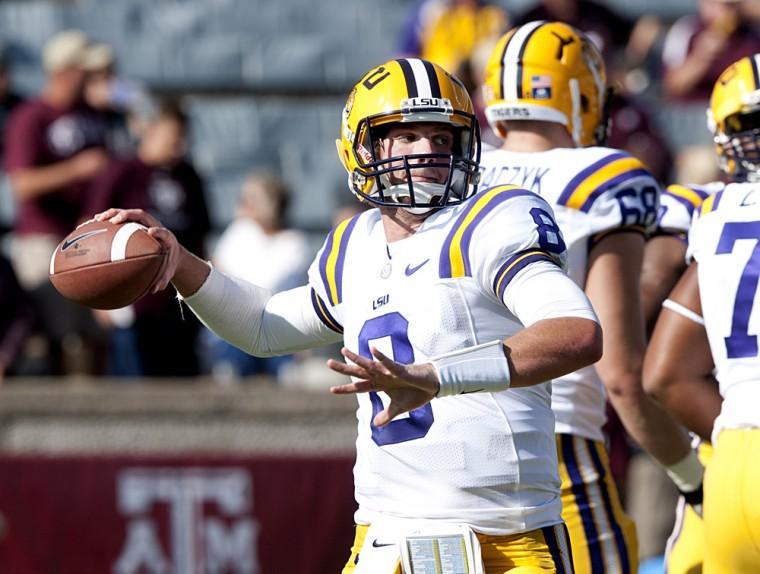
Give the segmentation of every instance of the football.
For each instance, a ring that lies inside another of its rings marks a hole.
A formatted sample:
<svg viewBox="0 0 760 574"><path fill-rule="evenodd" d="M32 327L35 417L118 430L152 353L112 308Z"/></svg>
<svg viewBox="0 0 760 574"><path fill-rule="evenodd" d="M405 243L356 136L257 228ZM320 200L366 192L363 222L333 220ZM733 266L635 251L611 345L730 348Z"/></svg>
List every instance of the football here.
<svg viewBox="0 0 760 574"><path fill-rule="evenodd" d="M151 237L144 226L136 223L114 224L107 222L90 221L78 227L57 246L51 258L49 274L51 282L61 295L80 304L97 309L114 309L129 305L147 293L160 272L166 255L158 241Z"/></svg>

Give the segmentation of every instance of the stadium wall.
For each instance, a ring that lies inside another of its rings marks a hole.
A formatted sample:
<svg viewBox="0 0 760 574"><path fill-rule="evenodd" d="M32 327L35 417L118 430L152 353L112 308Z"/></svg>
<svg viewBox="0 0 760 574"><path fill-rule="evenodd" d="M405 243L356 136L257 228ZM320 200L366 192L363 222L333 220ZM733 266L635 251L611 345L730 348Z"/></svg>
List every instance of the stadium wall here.
<svg viewBox="0 0 760 574"><path fill-rule="evenodd" d="M19 574L55 572L76 574L159 572L163 574L337 572L348 555L352 532L353 493L351 472L355 434L355 400L319 392L293 391L258 385L223 388L201 383L190 385L142 381L138 384L15 384L2 390L0 404L0 571Z"/></svg>

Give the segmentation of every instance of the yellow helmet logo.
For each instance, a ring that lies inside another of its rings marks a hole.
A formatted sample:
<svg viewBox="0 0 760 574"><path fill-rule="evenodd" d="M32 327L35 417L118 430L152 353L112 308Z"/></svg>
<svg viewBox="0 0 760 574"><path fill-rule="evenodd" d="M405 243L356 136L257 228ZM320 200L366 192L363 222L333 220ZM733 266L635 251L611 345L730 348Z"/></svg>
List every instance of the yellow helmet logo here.
<svg viewBox="0 0 760 574"><path fill-rule="evenodd" d="M471 100L463 84L436 64L420 59L409 58L392 60L369 71L351 91L343 110L341 125L341 138L336 143L339 156L349 175L349 187L359 198L380 205L404 206L408 208L428 209L461 202L475 192L477 182L480 151L480 135ZM405 157L379 158L380 141L388 126L397 123L440 123L452 127L455 143L450 154L431 154L427 157ZM429 166L449 169L447 182L439 187L418 185L412 182L411 173L417 162L426 159ZM402 170L406 171L405 184L401 186L390 184L390 175Z"/></svg>
<svg viewBox="0 0 760 574"><path fill-rule="evenodd" d="M757 143L760 138L760 53L738 60L724 70L714 85L707 114L708 128L712 131L723 171L736 180L760 181L760 144Z"/></svg>
<svg viewBox="0 0 760 574"><path fill-rule="evenodd" d="M601 132L606 130L604 114L606 79L604 64L598 49L583 33L566 24L559 22L536 21L528 23L510 31L502 37L495 47L487 65L483 93L488 121L497 134L504 136L504 121L517 120L535 120L559 123L566 126L577 146L594 145L602 139Z"/></svg>

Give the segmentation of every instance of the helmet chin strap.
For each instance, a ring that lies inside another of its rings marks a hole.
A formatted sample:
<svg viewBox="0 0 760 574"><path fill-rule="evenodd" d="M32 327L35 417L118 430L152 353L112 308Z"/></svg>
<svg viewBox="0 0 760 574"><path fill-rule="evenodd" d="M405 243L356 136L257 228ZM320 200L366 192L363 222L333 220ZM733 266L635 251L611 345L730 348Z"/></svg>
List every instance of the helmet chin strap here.
<svg viewBox="0 0 760 574"><path fill-rule="evenodd" d="M405 183L390 185L384 189L384 195L398 202L399 207L413 214L420 215L428 213L436 208L433 207L413 207L409 204L399 201L410 196L408 183ZM415 202L431 204L435 197L442 197L445 192L446 186L442 184L427 182L412 182Z"/></svg>

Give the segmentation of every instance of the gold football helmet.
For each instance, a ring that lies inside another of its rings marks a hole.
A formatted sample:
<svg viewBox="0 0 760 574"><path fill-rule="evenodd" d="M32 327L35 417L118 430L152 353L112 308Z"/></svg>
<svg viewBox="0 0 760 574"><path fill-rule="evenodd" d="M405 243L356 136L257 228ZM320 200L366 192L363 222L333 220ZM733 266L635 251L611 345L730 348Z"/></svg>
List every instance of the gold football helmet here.
<svg viewBox="0 0 760 574"><path fill-rule="evenodd" d="M413 212L424 213L431 209L460 203L476 192L480 151L480 132L469 95L461 82L438 65L419 59L408 58L389 61L369 71L351 91L342 113L341 138L336 141L339 156L349 175L349 187L359 198L381 206L401 206ZM382 159L378 157L382 139L392 125L400 123L432 123L444 123L453 129L454 145L451 153L414 154ZM412 181L413 170L433 167L449 170L445 183Z"/></svg>
<svg viewBox="0 0 760 574"><path fill-rule="evenodd" d="M707 123L714 137L722 169L735 181L760 181L760 53L741 59L731 65L723 72L714 85L707 114Z"/></svg>
<svg viewBox="0 0 760 574"><path fill-rule="evenodd" d="M582 32L563 22L534 21L510 30L499 40L492 53L486 68L483 90L487 118L493 130L503 138L505 134L502 122L514 120L534 120L554 122L564 124L578 147L601 144L605 141L607 133L606 102L606 72L601 54L591 40Z"/></svg>

